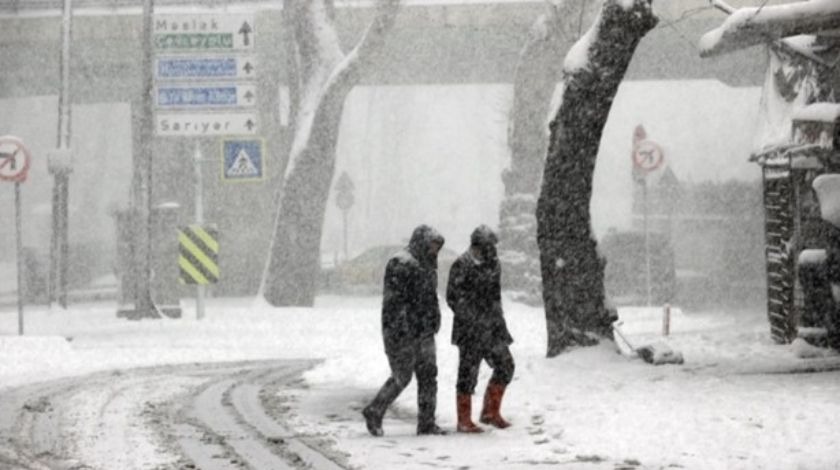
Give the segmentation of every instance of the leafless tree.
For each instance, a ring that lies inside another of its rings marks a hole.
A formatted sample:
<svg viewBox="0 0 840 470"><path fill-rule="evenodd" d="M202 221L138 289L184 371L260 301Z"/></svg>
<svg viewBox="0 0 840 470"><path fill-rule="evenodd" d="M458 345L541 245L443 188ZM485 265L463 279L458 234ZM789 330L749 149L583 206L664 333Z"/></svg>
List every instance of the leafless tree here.
<svg viewBox="0 0 840 470"><path fill-rule="evenodd" d="M605 306L604 277L604 264L597 252L597 245L591 230L590 206L593 176L600 140L616 93L639 42L658 22L652 10L652 0L604 0L599 16L591 28L571 49L564 63L565 87L561 105L550 126L550 137L541 190L537 204L537 232L548 335L547 356L554 357L571 345L589 345L597 342L597 336L609 336L612 316Z"/></svg>
<svg viewBox="0 0 840 470"><path fill-rule="evenodd" d="M260 292L269 303L276 306L299 305L313 305L320 264L320 245L325 212L334 171L338 130L346 96L360 80L362 72L384 43L388 31L392 29L400 4L400 0L379 0L375 3L373 19L355 46L347 53L343 52L334 24L334 6L332 0L284 0L285 24L287 28L286 44L289 49L290 92L293 133L288 164L278 202L274 231Z"/></svg>

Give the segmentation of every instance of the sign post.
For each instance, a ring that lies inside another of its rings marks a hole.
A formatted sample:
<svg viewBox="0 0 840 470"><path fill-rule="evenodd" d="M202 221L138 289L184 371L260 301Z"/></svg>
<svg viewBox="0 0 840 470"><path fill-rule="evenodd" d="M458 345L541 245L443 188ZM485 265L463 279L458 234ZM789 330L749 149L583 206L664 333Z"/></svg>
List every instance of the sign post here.
<svg viewBox="0 0 840 470"><path fill-rule="evenodd" d="M642 186L643 204L643 227L645 251L645 270L646 298L647 306L651 306L652 300L651 271L650 246L648 227L648 199L647 195L648 191L647 178L648 174L659 168L664 161L664 154L661 148L657 143L646 139L646 134L644 130L641 126L637 126L634 135L634 142L632 156L634 167L634 173L637 174Z"/></svg>
<svg viewBox="0 0 840 470"><path fill-rule="evenodd" d="M153 67L155 107L154 134L159 137L191 139L195 144L193 159L194 172L195 224L179 231L179 265L181 283L197 285L196 302L196 318L201 321L205 312L206 284L219 282L218 257L219 245L215 228L204 226L203 178L201 165L204 161L200 147L205 140L218 138L223 143L224 180L258 180L262 178L264 156L262 140L257 136L261 123L258 107L257 59L255 51L254 14L206 13L155 15L153 31L154 62Z"/></svg>
<svg viewBox="0 0 840 470"><path fill-rule="evenodd" d="M195 216L196 224L200 225L204 225L203 188L203 181L201 165L202 160L202 156L199 144L196 142L193 161L194 162L195 182ZM196 319L200 320L204 318L205 307L204 304L206 289L205 284L197 284L196 309Z"/></svg>
<svg viewBox="0 0 840 470"><path fill-rule="evenodd" d="M18 324L18 335L24 335L24 300L23 295L24 291L23 270L24 269L22 240L21 201L20 184L26 181L31 159L31 155L20 139L12 136L2 136L0 140L0 180L14 182L15 200L16 251L17 271Z"/></svg>

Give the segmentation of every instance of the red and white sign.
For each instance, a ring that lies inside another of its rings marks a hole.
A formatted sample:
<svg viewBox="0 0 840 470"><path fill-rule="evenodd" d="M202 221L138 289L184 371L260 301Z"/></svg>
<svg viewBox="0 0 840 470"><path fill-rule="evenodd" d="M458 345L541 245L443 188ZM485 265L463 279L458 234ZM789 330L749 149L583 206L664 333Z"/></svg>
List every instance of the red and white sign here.
<svg viewBox="0 0 840 470"><path fill-rule="evenodd" d="M30 167L31 156L29 151L24 145L21 139L13 136L2 136L0 139L0 180L20 183L25 181Z"/></svg>
<svg viewBox="0 0 840 470"><path fill-rule="evenodd" d="M660 146L655 142L648 140L640 140L634 144L633 153L633 161L635 168L645 173L649 173L659 168L664 162L664 154Z"/></svg>

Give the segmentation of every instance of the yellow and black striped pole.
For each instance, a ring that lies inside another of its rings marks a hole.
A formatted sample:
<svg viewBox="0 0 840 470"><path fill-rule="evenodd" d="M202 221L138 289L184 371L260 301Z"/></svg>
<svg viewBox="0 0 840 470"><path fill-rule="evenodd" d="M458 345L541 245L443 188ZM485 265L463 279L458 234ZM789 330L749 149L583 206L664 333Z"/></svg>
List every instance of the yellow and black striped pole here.
<svg viewBox="0 0 840 470"><path fill-rule="evenodd" d="M185 284L204 285L218 282L220 275L218 264L218 258L219 246L216 228L194 224L181 228L178 235L179 241L179 255L180 281Z"/></svg>

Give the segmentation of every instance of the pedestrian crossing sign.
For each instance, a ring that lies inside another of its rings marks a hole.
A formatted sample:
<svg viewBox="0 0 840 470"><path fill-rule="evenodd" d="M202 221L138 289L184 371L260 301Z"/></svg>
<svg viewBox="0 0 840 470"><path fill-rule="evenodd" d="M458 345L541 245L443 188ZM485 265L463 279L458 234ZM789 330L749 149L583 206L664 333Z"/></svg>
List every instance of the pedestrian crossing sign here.
<svg viewBox="0 0 840 470"><path fill-rule="evenodd" d="M264 162L263 141L260 139L234 139L230 140L223 140L222 144L223 164L223 179L227 181L257 181L262 179L264 174Z"/></svg>

